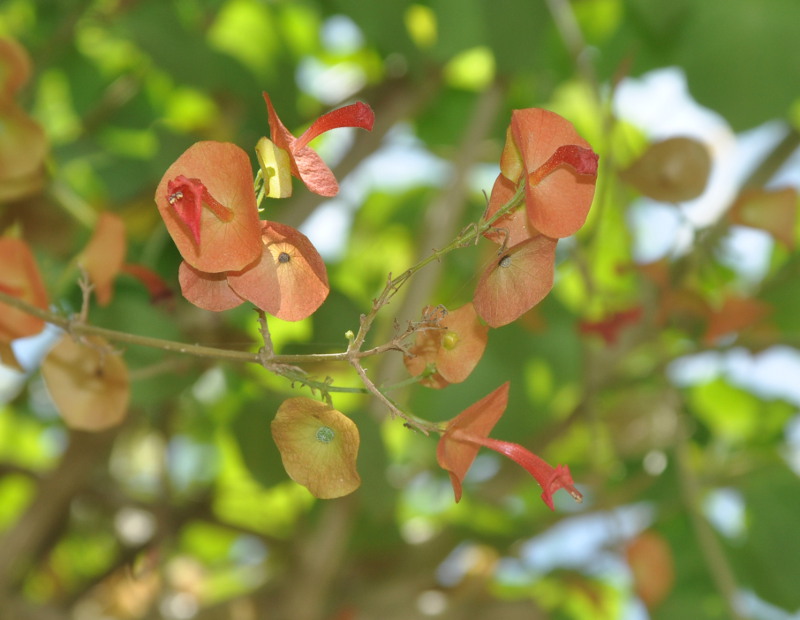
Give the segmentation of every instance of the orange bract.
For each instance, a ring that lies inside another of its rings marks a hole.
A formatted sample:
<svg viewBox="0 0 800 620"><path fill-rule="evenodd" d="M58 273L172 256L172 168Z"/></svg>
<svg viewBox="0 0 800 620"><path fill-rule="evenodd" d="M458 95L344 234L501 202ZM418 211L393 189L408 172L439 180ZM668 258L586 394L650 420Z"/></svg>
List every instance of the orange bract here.
<svg viewBox="0 0 800 620"><path fill-rule="evenodd" d="M476 288L474 303L477 313L491 327L498 327L511 323L538 303L548 294L553 285L554 275L556 240L542 235L521 242L498 256L483 273Z"/></svg>
<svg viewBox="0 0 800 620"><path fill-rule="evenodd" d="M323 260L307 237L292 227L276 222L262 222L263 251L260 260L244 271L228 274L228 283L236 294L276 317L289 321L296 321L306 318L315 312L327 297L329 290L327 272Z"/></svg>
<svg viewBox="0 0 800 620"><path fill-rule="evenodd" d="M487 437L506 409L510 384L506 382L489 394L469 407L448 423L446 429L437 446L437 463L449 473L455 496L456 502L460 501L462 494L462 483L480 448L479 444L453 440L453 433L459 430L468 432L473 437Z"/></svg>
<svg viewBox="0 0 800 620"><path fill-rule="evenodd" d="M184 260L195 269L209 273L240 270L257 260L261 253L261 230L255 195L253 190L254 180L248 155L235 144L208 141L195 143L176 160L165 173L156 191L155 199L168 230ZM198 195L188 196L188 187L198 190ZM224 210L225 217L220 217L219 206ZM193 199L193 205L184 204Z"/></svg>
<svg viewBox="0 0 800 620"><path fill-rule="evenodd" d="M0 38L0 201L16 200L39 191L44 183L44 172L43 163L49 148L45 133L41 126L35 121L14 101L14 97L30 76L31 68L30 59L25 49L12 39Z"/></svg>
<svg viewBox="0 0 800 620"><path fill-rule="evenodd" d="M6 237L0 239L0 290L44 310L48 308L48 297L33 256L26 242L17 238ZM17 338L33 335L41 331L44 326L44 321L16 308L0 303L0 340L7 342Z"/></svg>
<svg viewBox="0 0 800 620"><path fill-rule="evenodd" d="M179 267L179 281L183 296L193 304L200 308L211 311L219 312L233 308L241 304L244 300L235 293L229 285L226 273L208 273L200 271L192 267L187 262L182 262Z"/></svg>
<svg viewBox="0 0 800 620"><path fill-rule="evenodd" d="M30 75L31 67L30 59L25 49L12 39L0 38L0 97L9 97L14 95L28 79Z"/></svg>
<svg viewBox="0 0 800 620"><path fill-rule="evenodd" d="M427 329L417 333L415 344L410 350L411 356L405 356L404 362L411 375L418 375L424 372L429 364L436 364L436 373L420 382L429 387L442 388L452 383L460 383L469 376L482 356L488 340L488 327L481 323L472 303L467 303L459 308L445 313L438 322L441 329ZM428 306L423 313L425 317L434 310Z"/></svg>
<svg viewBox="0 0 800 620"><path fill-rule="evenodd" d="M81 265L86 271L92 284L98 302L102 307L110 302L113 292L113 281L122 268L126 252L125 224L120 217L112 213L104 212L99 217L93 234L80 256L79 261Z"/></svg>
<svg viewBox="0 0 800 620"><path fill-rule="evenodd" d="M664 537L653 531L644 531L628 543L625 549L625 557L631 570L635 591L649 609L653 609L668 596L674 585L675 579L675 564L673 554L668 542Z"/></svg>
<svg viewBox="0 0 800 620"><path fill-rule="evenodd" d="M703 338L704 343L710 345L722 336L749 328L763 320L772 312L772 306L755 298L741 297L734 294L726 297L721 307L710 314L707 328Z"/></svg>
<svg viewBox="0 0 800 620"><path fill-rule="evenodd" d="M49 392L59 412L67 425L71 428L90 431L100 431L120 424L127 414L130 392L127 367L121 356L113 352L105 340L97 336L85 337L80 343L66 333L43 361L42 373Z"/></svg>

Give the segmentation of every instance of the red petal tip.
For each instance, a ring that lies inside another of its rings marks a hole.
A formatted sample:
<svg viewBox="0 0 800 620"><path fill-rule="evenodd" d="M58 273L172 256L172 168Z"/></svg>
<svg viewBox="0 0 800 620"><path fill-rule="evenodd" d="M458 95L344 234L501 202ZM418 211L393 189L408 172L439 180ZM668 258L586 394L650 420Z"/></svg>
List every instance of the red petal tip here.
<svg viewBox="0 0 800 620"><path fill-rule="evenodd" d="M358 102L331 111L318 118L299 138L294 148L298 150L305 146L312 140L323 133L336 128L349 127L360 128L371 131L374 124L374 113L368 105L362 102Z"/></svg>

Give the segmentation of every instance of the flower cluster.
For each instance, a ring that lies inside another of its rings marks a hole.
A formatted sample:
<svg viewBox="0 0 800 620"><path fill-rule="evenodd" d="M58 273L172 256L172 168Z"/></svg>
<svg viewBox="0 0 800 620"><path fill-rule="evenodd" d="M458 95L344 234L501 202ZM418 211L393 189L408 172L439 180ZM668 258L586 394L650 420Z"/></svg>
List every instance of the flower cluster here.
<svg viewBox="0 0 800 620"><path fill-rule="evenodd" d="M498 327L514 321L544 298L552 287L557 240L574 234L584 225L594 196L598 158L586 141L581 138L569 121L550 111L533 108L513 111L500 166L501 171L494 184L485 218L493 224L484 236L500 245L497 257L482 275L476 290L474 301L478 313L491 327ZM520 189L524 189L524 205L492 220L499 210L511 200Z"/></svg>
<svg viewBox="0 0 800 620"><path fill-rule="evenodd" d="M427 387L440 388L465 380L476 366L486 347L489 329L509 324L540 302L553 287L556 245L559 239L574 234L584 224L594 196L598 157L567 120L552 112L540 109L525 109L513 111L497 177L482 224L485 237L499 246L496 257L480 277L472 302L440 317L433 329L420 331L405 357L406 368ZM449 472L457 501L461 498L461 482L481 446L500 452L524 467L542 485L544 502L552 509L552 494L559 488L566 488L575 499L580 499L567 466L552 467L520 445L488 438L488 433L505 410L509 384L505 384L446 424L437 452L439 465ZM431 308L425 308L422 322L429 321Z"/></svg>
<svg viewBox="0 0 800 620"><path fill-rule="evenodd" d="M288 321L297 321L312 315L327 297L329 287L325 266L319 254L305 235L290 226L260 219L254 186L255 180L247 153L234 144L210 141L193 144L166 171L156 191L155 200L169 232L183 258L179 271L179 280L183 296L200 308L215 311L227 310L248 301L269 314ZM371 130L375 118L369 106L359 103L337 109L318 119L297 139L282 124L265 92L272 141L265 137L258 142L257 152L267 197L284 197L291 194L290 175L301 179L310 190L325 196L332 196L339 190L334 175L308 143L320 134L337 127L357 127Z"/></svg>
<svg viewBox="0 0 800 620"><path fill-rule="evenodd" d="M486 347L489 329L510 323L545 297L552 286L557 239L576 233L584 222L593 197L598 158L567 121L552 112L530 109L514 111L501 162L501 174L496 181L480 231L499 246L497 257L480 278L473 301L449 312L443 308L425 308L422 321L411 331L417 339L405 357L407 369L429 387L438 388L464 381L477 365ZM156 190L156 203L182 258L178 276L183 296L198 307L214 311L226 310L247 301L273 316L292 321L311 316L325 300L329 289L325 265L313 245L303 234L288 225L259 219L254 179L247 154L234 144L207 141L194 144L169 167ZM358 433L354 423L330 405L307 398L292 398L282 404L272 424L272 432L288 474L318 497L331 499L351 492L361 484L356 469ZM335 127L373 128L373 111L361 102L320 116L298 139L281 122L268 95L264 94L272 139L261 138L256 147L263 195L282 198L291 194L291 176L301 179L310 190L327 197L339 191L334 175L308 143L316 136ZM567 466L553 467L518 444L487 437L507 406L508 382L442 427L437 456L439 465L450 474L457 502L461 497L462 481L481 446L503 453L526 469L542 485L544 502L553 509L552 493L563 487L580 501Z"/></svg>
<svg viewBox="0 0 800 620"><path fill-rule="evenodd" d="M441 322L442 334L420 333L406 358L406 366L412 374L419 375L434 363L433 372L422 381L426 385L439 388L465 380L480 358L486 345L487 332L480 320L490 327L495 328L511 323L540 302L551 290L554 280L555 252L558 239L574 234L584 224L594 196L598 157L567 120L548 110L533 108L513 111L501 159L500 172L495 182L484 218L486 230L484 236L499 246L496 256L479 278L473 302L453 312ZM452 370L457 363L458 373Z"/></svg>
<svg viewBox="0 0 800 620"><path fill-rule="evenodd" d="M543 488L542 499L553 510L553 493L562 488L581 501L567 466L552 466L519 444L488 437L507 407L509 386L507 382L445 424L426 423L403 413L370 379L360 361L365 357L393 350L403 350L406 367L424 386L439 389L465 381L477 366L487 345L490 330L511 323L540 302L553 287L556 244L582 228L593 200L599 158L566 119L550 111L532 108L513 111L493 189L484 215L472 230L471 242L483 236L498 246L496 255L480 277L472 300L449 312L442 306L424 308L422 320L388 343L365 351L361 348L376 314L403 283L431 260L466 244L464 232L445 251L436 253L389 282L368 315L362 315L358 336L349 332L347 350L332 357L351 364L367 389L413 426L440 434L436 461L450 476L457 502L461 499L463 481L481 446L503 454L527 470ZM155 191L155 204L182 258L177 275L184 298L204 310L225 311L248 301L261 310L262 332L269 349L266 315L297 322L314 314L330 293L326 265L310 240L292 226L260 218L259 200L291 196L293 176L320 196L335 196L340 188L333 173L309 143L331 129L346 127L373 130L373 109L360 102L325 113L296 138L281 121L267 92L263 94L271 137L262 137L254 147L260 170L254 176L249 155L236 144L204 140L191 145L166 170ZM270 426L288 475L320 499L351 494L361 483L356 464L360 440L356 423L332 406L328 383L300 380L323 393L326 402L304 397L286 399ZM101 335L77 337L66 333L42 364L43 378L65 422L73 428L94 431L120 424L128 412L130 381L126 364ZM6 134L0 142L0 200L24 195L39 183L47 145L42 130L17 107L14 98L31 73L27 54L14 42L0 38L0 126ZM0 293L17 303L0 303L0 361L15 363L11 341L42 331L49 298L27 243L10 235L0 238ZM74 263L81 267L84 306L75 323L85 320L91 290L100 306L111 303L116 275L125 272L144 282L155 300L167 289L158 275L142 266L126 264L125 222L118 214L99 213L91 238ZM733 300L718 312L711 338L741 324L742 313L757 320L760 310ZM636 308L581 327L613 343L620 330L641 315ZM791 196L769 201L771 216L754 220L771 229L788 221ZM296 369L271 359L269 369L294 378ZM674 144L656 152L657 161L673 153ZM741 217L752 222L749 210L742 210Z"/></svg>

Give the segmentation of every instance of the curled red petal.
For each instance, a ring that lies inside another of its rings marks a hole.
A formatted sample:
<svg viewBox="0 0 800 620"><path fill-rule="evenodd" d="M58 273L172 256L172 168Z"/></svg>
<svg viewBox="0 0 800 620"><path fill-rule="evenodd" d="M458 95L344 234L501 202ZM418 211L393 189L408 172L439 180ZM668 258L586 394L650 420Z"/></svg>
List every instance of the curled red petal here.
<svg viewBox="0 0 800 620"><path fill-rule="evenodd" d="M556 170L559 166L566 165L572 168L578 175L585 175L596 176L597 172L599 157L595 152L590 149L575 145L565 145L559 147L551 157L537 169L529 174L528 182L535 185L539 182L546 176Z"/></svg>
<svg viewBox="0 0 800 620"><path fill-rule="evenodd" d="M360 102L334 110L317 119L298 140L280 120L268 94L264 91L263 96L267 106L272 143L289 153L291 173L305 184L311 192L328 197L336 195L339 188L335 176L319 155L307 145L312 139L329 130L341 127L353 127L371 130L374 123L374 113L368 105Z"/></svg>
<svg viewBox="0 0 800 620"><path fill-rule="evenodd" d="M243 269L257 259L261 252L260 226L250 159L246 152L234 144L208 141L193 144L167 169L156 191L155 200L168 231L185 261L199 271L214 273ZM194 232L175 209L181 202L193 202L192 209L196 214L198 201L200 214L199 229ZM201 234L202 243L198 243L196 232ZM184 190L191 193L191 198L183 194Z"/></svg>
<svg viewBox="0 0 800 620"><path fill-rule="evenodd" d="M172 299L173 293L166 281L155 271L143 265L134 263L127 263L122 266L121 271L135 278L146 288L150 296L151 302L156 303Z"/></svg>
<svg viewBox="0 0 800 620"><path fill-rule="evenodd" d="M582 333L593 333L598 335L604 340L607 345L612 345L617 342L621 332L628 326L637 322L642 318L644 312L642 306L635 306L635 307L612 314L599 321L582 321L579 325L579 331Z"/></svg>
<svg viewBox="0 0 800 620"><path fill-rule="evenodd" d="M295 148L301 148L305 146L316 137L332 129L346 127L361 128L371 132L374 124L374 113L368 104L361 102L353 104L336 109L325 114L312 123L296 142Z"/></svg>
<svg viewBox="0 0 800 620"><path fill-rule="evenodd" d="M563 488L578 502L582 501L582 495L575 487L569 468L562 464L554 468L545 461L519 444L478 436L472 435L462 430L458 430L453 433L453 439L460 441L469 442L491 449L506 456L524 468L539 484L543 490L541 497L550 510L554 510L552 495L559 489Z"/></svg>
<svg viewBox="0 0 800 620"><path fill-rule="evenodd" d="M456 503L460 500L462 493L462 482L478 452L480 444L476 442L457 440L456 434L462 433L469 437L479 438L487 436L502 415L507 405L510 383L506 382L492 392L469 407L448 423L447 428L438 443L437 450L437 463L449 474L454 491Z"/></svg>
<svg viewBox="0 0 800 620"><path fill-rule="evenodd" d="M173 179L169 180L167 188L167 202L175 211L179 218L188 228L197 245L200 246L200 225L202 214L203 195L207 190L199 179L189 179L182 175L180 175Z"/></svg>

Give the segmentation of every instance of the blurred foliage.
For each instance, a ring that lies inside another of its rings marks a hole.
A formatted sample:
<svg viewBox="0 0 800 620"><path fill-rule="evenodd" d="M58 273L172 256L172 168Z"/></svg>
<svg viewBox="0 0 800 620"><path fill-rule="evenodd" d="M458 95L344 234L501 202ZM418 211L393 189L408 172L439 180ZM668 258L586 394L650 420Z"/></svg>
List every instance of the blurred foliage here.
<svg viewBox="0 0 800 620"><path fill-rule="evenodd" d="M179 258L152 200L163 171L196 140L231 141L249 151L267 130L264 89L292 131L332 107L359 97L376 109L376 130L342 149L344 132L317 142L341 179L352 170L358 182L329 204L295 187L293 198L268 205L268 216L296 226L324 211L350 223L326 242L332 293L317 315L298 324L271 322L276 349L289 353L340 351L390 272L397 274L480 218L497 166L511 109L538 106L566 115L602 157L596 200L585 229L560 245L554 293L517 323L491 332L486 353L468 382L440 391L405 387L390 394L406 409L433 421L451 418L506 380L511 380L509 409L492 434L535 449L551 462L568 463L587 501L578 508L559 494L551 514L522 470L481 452L456 506L446 473L437 468L433 440L409 431L361 393L334 393L335 406L359 425L361 489L349 497L321 502L286 477L268 426L285 397L311 394L259 368L219 365L141 346L125 349L134 387L129 419L120 430L94 435L66 431L35 371L0 410L0 617L18 620L282 618L297 620L397 618L708 619L767 617L769 605L792 614L800 605L795 575L800 575L797 404L737 379L720 360L730 353L758 361L778 350L796 356L800 341L800 267L795 192L791 231L770 242L766 270L754 281L725 262L724 241L741 228L726 217L694 229L685 248L647 266L634 261L636 191L618 176L648 148L647 128L613 115L609 101L620 79L673 65L683 69L691 95L740 132L771 121L795 128L770 152L757 155L749 184L763 187L799 144L800 4L794 0L423 0L64 0L5 0L0 6L0 36L18 40L31 56L33 75L14 100L44 128L50 147L41 191L0 204L0 230L20 232L33 246L54 305L73 311L81 304L73 256L84 246L99 212L120 214L128 230L128 260L154 269L176 291ZM122 277L111 306L90 309L91 323L144 335L242 350L259 347L255 314L244 307L213 316L177 299L153 305L139 282ZM492 257L483 244L451 254L387 308L371 336L377 344L391 337L394 321L417 320L425 303L458 307L471 297L481 265ZM645 529L667 545L675 575L666 597L644 608L623 547ZM725 315L725 301L734 296L758 300L770 309L765 319ZM717 361L711 376L682 377L675 362L697 353ZM468 138L488 92L503 94L484 135ZM332 364L306 369L341 386L358 385L350 368ZM399 359L389 355L369 367L386 385L404 379ZM426 156L425 173L407 180L415 161L385 156L398 145ZM629 324L611 318L633 307L642 318ZM464 187L452 187L457 165L469 166ZM721 325L728 326L722 337L703 337ZM383 161L379 174L360 161ZM720 491L736 500L719 508Z"/></svg>

